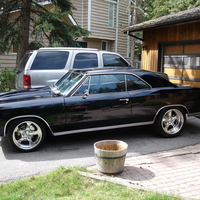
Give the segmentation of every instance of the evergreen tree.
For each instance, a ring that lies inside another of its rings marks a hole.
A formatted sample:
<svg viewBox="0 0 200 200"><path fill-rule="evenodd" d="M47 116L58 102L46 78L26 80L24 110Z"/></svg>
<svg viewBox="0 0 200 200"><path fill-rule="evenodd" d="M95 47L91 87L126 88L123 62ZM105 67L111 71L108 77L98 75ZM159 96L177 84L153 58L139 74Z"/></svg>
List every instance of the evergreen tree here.
<svg viewBox="0 0 200 200"><path fill-rule="evenodd" d="M163 16L181 11L186 10L200 6L200 0L175 0L177 1L171 0L144 0L146 1L142 1L144 6L143 8L145 9L146 13L146 18L149 19L156 18L162 16Z"/></svg>
<svg viewBox="0 0 200 200"><path fill-rule="evenodd" d="M36 36L34 41L29 44L29 39L30 35L35 35L36 31L40 31L47 38L49 42L49 46L77 46L77 43L75 42L75 38L89 35L89 31L81 28L80 26L67 23L65 19L67 18L68 14L72 14L72 12L75 8L72 3L68 0L48 0L52 5L51 10L47 10L42 4L43 0L0 0L0 54L10 50L13 45L17 48L18 57L17 58L17 63L28 50L33 49L43 46L43 45L39 39ZM12 12L16 12L16 17L11 19Z"/></svg>

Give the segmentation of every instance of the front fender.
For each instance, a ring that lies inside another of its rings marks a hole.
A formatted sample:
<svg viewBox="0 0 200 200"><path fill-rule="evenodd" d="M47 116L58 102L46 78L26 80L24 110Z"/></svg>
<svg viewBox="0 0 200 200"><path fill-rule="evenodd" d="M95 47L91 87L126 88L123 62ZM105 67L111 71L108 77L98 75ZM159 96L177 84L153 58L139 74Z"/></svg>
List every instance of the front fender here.
<svg viewBox="0 0 200 200"><path fill-rule="evenodd" d="M14 117L10 119L6 122L4 128L2 125L0 128L0 132L1 130L0 135L2 136L6 136L7 130L9 126L9 124L10 124L15 120L25 118L32 118L39 119L49 130L53 135L53 132L50 126L47 122L47 121L42 118L42 117L35 115L23 115L21 116Z"/></svg>

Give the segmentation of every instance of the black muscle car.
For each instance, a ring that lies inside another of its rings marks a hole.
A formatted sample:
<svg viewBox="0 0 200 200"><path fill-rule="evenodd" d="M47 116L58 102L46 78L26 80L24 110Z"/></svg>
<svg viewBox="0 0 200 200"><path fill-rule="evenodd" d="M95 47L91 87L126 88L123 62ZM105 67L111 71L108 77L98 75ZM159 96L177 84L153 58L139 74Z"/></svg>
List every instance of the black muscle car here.
<svg viewBox="0 0 200 200"><path fill-rule="evenodd" d="M70 71L65 75L52 87L47 87L35 89L12 91L0 94L0 136L7 136L9 143L16 149L23 152L27 152L35 150L42 144L47 134L51 134L55 136L93 131L144 125L154 125L156 131L161 135L167 137L174 137L179 135L183 129L187 116L195 115L200 113L200 88L188 87L178 87L155 73L142 70L129 68L129 69L78 70Z"/></svg>

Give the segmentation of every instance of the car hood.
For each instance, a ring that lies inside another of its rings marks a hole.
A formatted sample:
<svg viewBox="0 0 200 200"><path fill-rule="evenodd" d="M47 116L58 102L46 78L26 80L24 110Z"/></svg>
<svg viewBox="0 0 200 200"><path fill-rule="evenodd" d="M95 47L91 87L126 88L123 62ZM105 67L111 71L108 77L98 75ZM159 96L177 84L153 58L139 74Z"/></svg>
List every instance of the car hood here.
<svg viewBox="0 0 200 200"><path fill-rule="evenodd" d="M29 89L19 90L15 90L8 92L0 93L0 104L5 103L17 101L22 101L34 99L44 98L48 98L53 96L52 90L48 87L43 87L45 88Z"/></svg>

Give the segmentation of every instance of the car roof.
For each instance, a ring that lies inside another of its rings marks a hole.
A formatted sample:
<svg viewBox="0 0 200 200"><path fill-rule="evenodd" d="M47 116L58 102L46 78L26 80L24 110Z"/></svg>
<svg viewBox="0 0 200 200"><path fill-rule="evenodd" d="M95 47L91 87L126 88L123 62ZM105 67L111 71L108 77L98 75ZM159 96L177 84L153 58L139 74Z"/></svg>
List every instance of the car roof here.
<svg viewBox="0 0 200 200"><path fill-rule="evenodd" d="M33 50L36 51L65 51L69 50L73 51L77 50L75 51L81 51L81 52L83 51L86 52L84 51L88 52L86 51L99 52L112 54L116 54L121 55L119 54L118 53L104 50L101 50L93 48L89 48L75 47L43 47L41 48L37 49L39 50Z"/></svg>
<svg viewBox="0 0 200 200"><path fill-rule="evenodd" d="M102 68L97 68L91 69L75 70L76 71L81 71L82 73L89 74L98 74L102 73L100 74L107 73L127 73L125 74L129 73L134 74L140 76L142 76L144 74L149 74L153 75L154 74L153 72L140 69L138 69L131 67L111 67L105 68L106 67Z"/></svg>
<svg viewBox="0 0 200 200"><path fill-rule="evenodd" d="M165 79L157 74L156 73L156 72L139 69L129 67L127 68L111 67L113 68L100 68L90 69L80 70L76 70L74 71L78 71L84 74L92 75L101 74L114 74L112 73L118 74L116 73L125 74L133 74L139 77L145 81L150 85L153 87L177 87L177 86Z"/></svg>
<svg viewBox="0 0 200 200"><path fill-rule="evenodd" d="M43 50L78 50L91 51L91 50L94 51L98 51L98 49L93 48L89 48L75 47L44 47L39 49L40 51Z"/></svg>

